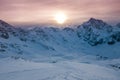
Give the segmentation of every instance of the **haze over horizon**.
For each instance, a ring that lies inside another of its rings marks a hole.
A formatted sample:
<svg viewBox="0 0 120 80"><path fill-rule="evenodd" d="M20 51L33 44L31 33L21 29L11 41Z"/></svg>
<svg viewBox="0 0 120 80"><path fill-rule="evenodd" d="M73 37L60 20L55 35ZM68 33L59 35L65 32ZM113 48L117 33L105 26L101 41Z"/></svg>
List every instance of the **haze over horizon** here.
<svg viewBox="0 0 120 80"><path fill-rule="evenodd" d="M81 23L88 20L88 19L92 17L94 18L101 19L111 24L115 24L119 22L120 22L120 5L120 0L85 0L0 0L0 6L1 4L0 11L0 19L4 20L10 23L11 24L15 24L13 25L20 24L56 24L56 23L53 17L56 13L60 11L64 13L68 18L64 24L76 24Z"/></svg>

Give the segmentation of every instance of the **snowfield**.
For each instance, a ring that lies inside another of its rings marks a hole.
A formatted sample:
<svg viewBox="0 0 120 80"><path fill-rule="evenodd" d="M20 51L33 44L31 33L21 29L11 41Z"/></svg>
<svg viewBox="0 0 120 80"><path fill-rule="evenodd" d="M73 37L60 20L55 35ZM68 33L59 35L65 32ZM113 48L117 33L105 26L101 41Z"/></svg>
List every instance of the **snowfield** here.
<svg viewBox="0 0 120 80"><path fill-rule="evenodd" d="M17 60L10 58L5 58L0 60L0 80L120 80L120 69L114 68L107 64L112 64L112 62L118 62L120 64L119 60L113 61L115 60L107 61L95 61L87 62L73 61L59 61L55 63L47 62L36 62L28 61L21 59L17 59Z"/></svg>
<svg viewBox="0 0 120 80"><path fill-rule="evenodd" d="M35 27L27 29L28 28L16 28L1 20L0 21L0 80L120 80L120 27L119 25L115 26L112 26L102 21L97 19L91 18L90 20L86 22L81 25L77 26L61 28L53 27Z"/></svg>

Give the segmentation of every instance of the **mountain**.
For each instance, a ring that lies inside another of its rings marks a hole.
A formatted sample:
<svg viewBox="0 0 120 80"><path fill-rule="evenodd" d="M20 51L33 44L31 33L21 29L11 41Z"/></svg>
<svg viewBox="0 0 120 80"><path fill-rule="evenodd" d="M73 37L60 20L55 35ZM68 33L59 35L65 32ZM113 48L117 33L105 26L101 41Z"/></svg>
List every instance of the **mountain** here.
<svg viewBox="0 0 120 80"><path fill-rule="evenodd" d="M86 22L79 26L78 27L78 35L80 36L91 45L94 46L99 44L106 43L111 44L109 45L116 43L114 42L119 42L120 38L119 31L115 31L113 26L109 25L101 20L96 20L98 19L91 18L90 20Z"/></svg>
<svg viewBox="0 0 120 80"><path fill-rule="evenodd" d="M119 28L120 28L120 24L119 22L116 26Z"/></svg>
<svg viewBox="0 0 120 80"><path fill-rule="evenodd" d="M67 27L63 28L51 27L36 27L28 29L20 28L16 28L1 20L0 21L0 57L5 57L9 56L18 57L27 58L27 59L31 57L33 58L43 56L56 56L60 57L60 56L68 59L71 58L78 57L78 55L84 55L84 53L92 55L100 55L107 56L111 58L120 57L119 50L120 46L115 49L110 51L108 51L108 49L112 49L114 46L119 45L120 39L120 28L117 28L106 23L104 21L92 18L91 19L85 22L77 27ZM102 46L100 48L96 49L98 46ZM107 46L108 48L106 49L103 47ZM103 49L105 51L101 52L99 52ZM117 54L112 54L115 52ZM97 51L97 53L95 52L93 51ZM76 56L73 55L77 54L76 55Z"/></svg>
<svg viewBox="0 0 120 80"><path fill-rule="evenodd" d="M0 21L0 80L120 80L120 32L120 28L116 26L112 26L101 20L100 20L92 18L91 19L76 27L76 25L72 27L59 28L55 27L33 27L28 29L24 28L19 28L12 26L5 22L1 20Z"/></svg>

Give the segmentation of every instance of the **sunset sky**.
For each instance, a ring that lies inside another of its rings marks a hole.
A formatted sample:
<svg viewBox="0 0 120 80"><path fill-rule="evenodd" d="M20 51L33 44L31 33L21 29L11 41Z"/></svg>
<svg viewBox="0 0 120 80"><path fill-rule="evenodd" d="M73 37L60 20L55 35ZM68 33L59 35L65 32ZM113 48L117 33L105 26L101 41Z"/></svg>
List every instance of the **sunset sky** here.
<svg viewBox="0 0 120 80"><path fill-rule="evenodd" d="M91 17L98 18L98 19L102 19L107 22L113 24L120 22L120 0L0 0L0 19L4 20L12 24L43 24L52 24L57 23L54 20L53 16L58 12L60 11L67 15L68 19L66 22L66 24L76 24L81 23L87 20Z"/></svg>

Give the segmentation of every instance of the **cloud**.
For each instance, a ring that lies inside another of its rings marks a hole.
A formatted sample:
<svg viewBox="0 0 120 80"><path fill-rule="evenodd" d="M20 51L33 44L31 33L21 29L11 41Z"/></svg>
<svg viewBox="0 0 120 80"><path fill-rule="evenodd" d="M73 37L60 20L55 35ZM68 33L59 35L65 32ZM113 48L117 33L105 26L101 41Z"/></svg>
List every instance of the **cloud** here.
<svg viewBox="0 0 120 80"><path fill-rule="evenodd" d="M120 0L0 0L0 6L1 4L0 11L0 18L8 21L13 23L22 22L27 22L27 23L31 22L35 22L46 23L52 21L52 19L51 15L52 15L57 11L61 10L65 12L69 17L70 21L74 23L78 22L78 23L83 21L83 20L87 19L91 17L94 17L106 20L107 22L111 18L113 22L117 19L118 20L120 20L120 16L119 18L120 12L120 8L119 10L120 4Z"/></svg>

